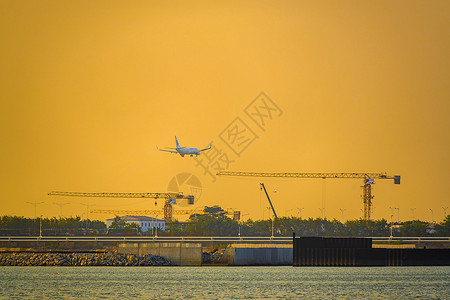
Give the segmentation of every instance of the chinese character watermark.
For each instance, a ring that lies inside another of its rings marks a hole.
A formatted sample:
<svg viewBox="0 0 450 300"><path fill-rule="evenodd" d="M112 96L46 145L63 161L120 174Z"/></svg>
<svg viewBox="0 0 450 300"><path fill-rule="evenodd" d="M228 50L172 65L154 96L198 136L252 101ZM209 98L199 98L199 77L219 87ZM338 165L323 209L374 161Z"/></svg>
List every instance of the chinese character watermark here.
<svg viewBox="0 0 450 300"><path fill-rule="evenodd" d="M167 191L171 193L183 193L184 196L188 196L190 195L194 196L194 203L198 203L202 193L202 186L200 181L198 177L193 174L187 172L179 173L170 180L168 184ZM181 207L187 207L188 205L192 205L192 203L189 203L188 199L176 199L176 204Z"/></svg>
<svg viewBox="0 0 450 300"><path fill-rule="evenodd" d="M245 123L244 123L240 117L238 117L230 123L219 135L219 138L238 156L240 156L258 137L250 127Z"/></svg>
<svg viewBox="0 0 450 300"><path fill-rule="evenodd" d="M231 163L236 162L230 159L228 154L222 149L217 147L213 142L210 150L204 153L199 157L195 157L196 165L203 169L203 175L207 175L211 178L212 182L215 182L216 178L215 174L220 171L228 169Z"/></svg>
<svg viewBox="0 0 450 300"><path fill-rule="evenodd" d="M269 123L276 118L280 117L283 113L279 106L262 91L256 98L245 107L243 116L238 116L230 123L218 134L219 140L225 144L225 148L212 142L212 148L208 151L203 152L200 157L195 157L196 167L203 168L203 175L208 176L212 182L216 182L216 174L221 171L228 169L232 163L234 163L259 137L256 132L257 130L265 132ZM250 124L247 119L251 120Z"/></svg>
<svg viewBox="0 0 450 300"><path fill-rule="evenodd" d="M280 117L283 113L281 109L277 106L275 102L270 99L263 91L243 110L248 116L248 117L258 125L261 130L265 131L268 121L272 120L276 117Z"/></svg>

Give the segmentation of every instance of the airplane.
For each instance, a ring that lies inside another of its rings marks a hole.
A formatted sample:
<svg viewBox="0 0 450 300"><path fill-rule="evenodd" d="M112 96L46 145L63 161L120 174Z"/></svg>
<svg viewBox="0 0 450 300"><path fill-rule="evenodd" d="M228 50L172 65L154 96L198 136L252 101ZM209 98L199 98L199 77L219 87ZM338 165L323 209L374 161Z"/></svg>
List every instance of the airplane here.
<svg viewBox="0 0 450 300"><path fill-rule="evenodd" d="M181 147L178 142L177 138L175 135L176 147L176 148L165 147L165 148L170 149L175 149L173 150L167 150L156 148L160 151L163 151L172 153L176 153L180 154L181 157L184 157L184 155L190 155L191 157L200 155L200 152L205 151L211 149L211 143L210 146L208 148L202 149L200 150L196 148L186 147Z"/></svg>

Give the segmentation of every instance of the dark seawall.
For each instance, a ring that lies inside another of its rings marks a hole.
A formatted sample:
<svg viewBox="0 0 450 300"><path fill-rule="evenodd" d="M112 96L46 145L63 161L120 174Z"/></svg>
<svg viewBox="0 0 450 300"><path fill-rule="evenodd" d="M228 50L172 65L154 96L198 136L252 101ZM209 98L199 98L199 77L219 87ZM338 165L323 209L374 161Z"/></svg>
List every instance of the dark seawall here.
<svg viewBox="0 0 450 300"><path fill-rule="evenodd" d="M293 266L450 266L450 249L398 249L372 248L372 238L339 238L317 237L294 237L293 242Z"/></svg>

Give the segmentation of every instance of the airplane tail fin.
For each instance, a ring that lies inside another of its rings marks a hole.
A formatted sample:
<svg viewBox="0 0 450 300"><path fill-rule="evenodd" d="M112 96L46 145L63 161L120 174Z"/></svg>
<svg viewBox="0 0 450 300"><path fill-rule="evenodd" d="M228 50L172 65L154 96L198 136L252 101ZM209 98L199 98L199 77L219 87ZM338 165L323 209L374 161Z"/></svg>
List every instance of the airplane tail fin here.
<svg viewBox="0 0 450 300"><path fill-rule="evenodd" d="M180 148L180 146L178 142L177 138L175 135L176 147L176 148Z"/></svg>

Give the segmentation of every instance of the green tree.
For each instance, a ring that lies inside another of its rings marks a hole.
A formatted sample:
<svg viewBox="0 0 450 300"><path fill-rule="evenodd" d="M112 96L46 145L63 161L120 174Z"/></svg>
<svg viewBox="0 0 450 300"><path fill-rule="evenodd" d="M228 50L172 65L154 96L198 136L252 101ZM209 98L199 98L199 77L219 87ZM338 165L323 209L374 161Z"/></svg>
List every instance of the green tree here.
<svg viewBox="0 0 450 300"><path fill-rule="evenodd" d="M205 206L203 214L195 214L190 216L189 220L190 220L186 226L186 233L191 236L232 236L238 234L239 226L238 222L231 219L226 216L226 212L219 206L215 206L209 207Z"/></svg>
<svg viewBox="0 0 450 300"><path fill-rule="evenodd" d="M404 222L400 228L398 230L400 236L409 237L416 237L429 236L428 229L429 224L426 222L415 220L414 221L410 221Z"/></svg>
<svg viewBox="0 0 450 300"><path fill-rule="evenodd" d="M436 233L439 236L443 236L447 237L450 236L450 215L447 215L445 219L435 227Z"/></svg>
<svg viewBox="0 0 450 300"><path fill-rule="evenodd" d="M161 235L164 236L183 236L188 235L186 229L186 225L181 223L177 221L179 220L173 220L166 224L166 232L161 232ZM158 235L160 234L158 231Z"/></svg>
<svg viewBox="0 0 450 300"><path fill-rule="evenodd" d="M124 220L122 220L119 216L115 216L115 217L109 228L110 229L139 229L139 225L135 223L128 223Z"/></svg>
<svg viewBox="0 0 450 300"><path fill-rule="evenodd" d="M349 236L374 237L379 236L389 236L390 230L388 223L385 219L379 220L367 220L360 219L356 220L349 220L345 223L346 227L346 235Z"/></svg>

